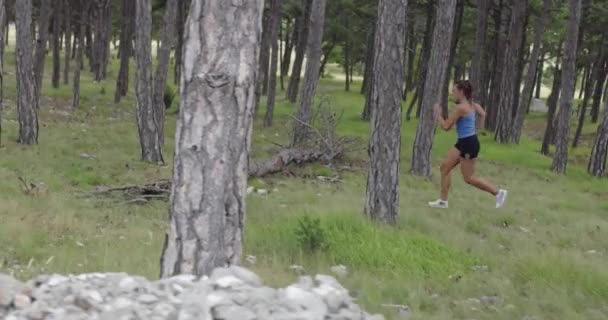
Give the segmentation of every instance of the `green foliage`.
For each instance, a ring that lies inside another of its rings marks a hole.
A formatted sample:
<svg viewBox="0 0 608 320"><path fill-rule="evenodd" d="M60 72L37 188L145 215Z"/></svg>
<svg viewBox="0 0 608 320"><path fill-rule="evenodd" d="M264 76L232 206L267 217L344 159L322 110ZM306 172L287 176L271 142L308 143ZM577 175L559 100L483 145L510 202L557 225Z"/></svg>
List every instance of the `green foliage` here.
<svg viewBox="0 0 608 320"><path fill-rule="evenodd" d="M307 253L313 253L327 248L327 242L324 229L321 224L321 220L318 218L312 218L307 215L298 220L297 228L294 231L299 247Z"/></svg>
<svg viewBox="0 0 608 320"><path fill-rule="evenodd" d="M165 107L165 109L168 109L172 107L177 94L175 87L169 84L167 84L164 94L163 99Z"/></svg>

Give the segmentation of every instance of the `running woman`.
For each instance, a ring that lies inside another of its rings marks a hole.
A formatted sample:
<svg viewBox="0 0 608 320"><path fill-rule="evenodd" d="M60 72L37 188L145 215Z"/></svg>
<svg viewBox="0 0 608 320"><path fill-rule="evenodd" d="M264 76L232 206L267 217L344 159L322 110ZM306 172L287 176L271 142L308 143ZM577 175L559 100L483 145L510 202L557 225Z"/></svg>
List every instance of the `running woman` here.
<svg viewBox="0 0 608 320"><path fill-rule="evenodd" d="M473 89L470 81L458 81L453 88L453 93L457 99L455 110L451 113L447 119L443 119L441 107L435 104L434 111L434 116L439 125L443 130L448 131L455 125L457 130L458 140L454 147L450 149L445 160L441 164L441 193L439 199L428 203L430 207L448 209L448 195L451 183L451 172L456 166L460 164L463 178L466 183L495 196L496 200L496 208L500 208L504 205L507 195L507 190L498 189L483 179L475 175L475 165L480 149L480 143L477 136L476 129L476 116L479 115L482 125L485 119L486 113L480 105L472 102L472 95Z"/></svg>

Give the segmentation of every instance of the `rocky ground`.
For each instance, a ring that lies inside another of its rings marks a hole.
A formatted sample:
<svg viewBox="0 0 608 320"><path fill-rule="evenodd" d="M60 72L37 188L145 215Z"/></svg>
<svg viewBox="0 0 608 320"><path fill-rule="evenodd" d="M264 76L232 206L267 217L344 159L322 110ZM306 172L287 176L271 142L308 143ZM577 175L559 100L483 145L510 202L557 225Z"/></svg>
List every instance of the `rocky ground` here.
<svg viewBox="0 0 608 320"><path fill-rule="evenodd" d="M41 276L24 283L9 276L0 274L0 319L13 320L71 320L90 319L111 320L144 319L148 320L165 319L205 319L242 320L265 319L321 320L328 319L352 320L361 319L379 320L384 317L369 315L358 307L345 289L333 277L321 275L300 278L299 282L279 290L263 286L259 277L249 270L237 266L226 269L216 269L211 276L200 279L186 275L155 281L123 274L89 274L64 276L60 275Z"/></svg>

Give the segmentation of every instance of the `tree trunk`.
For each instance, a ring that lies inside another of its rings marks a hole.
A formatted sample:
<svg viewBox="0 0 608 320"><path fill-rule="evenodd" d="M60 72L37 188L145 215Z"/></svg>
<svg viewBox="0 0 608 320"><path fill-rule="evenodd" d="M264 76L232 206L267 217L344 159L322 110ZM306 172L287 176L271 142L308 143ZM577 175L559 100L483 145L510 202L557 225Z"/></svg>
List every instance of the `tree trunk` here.
<svg viewBox="0 0 608 320"><path fill-rule="evenodd" d="M590 114L592 123L597 123L599 116L602 94L604 86L608 72L608 37L604 36L602 40L601 47L603 51L603 61L601 61L599 66L599 70L595 79L595 87L593 93L591 110Z"/></svg>
<svg viewBox="0 0 608 320"><path fill-rule="evenodd" d="M579 92L578 97L579 100L583 98L584 93L586 85L587 80L589 77L591 67L591 63L590 62L586 64L583 69L583 74L581 78L581 83Z"/></svg>
<svg viewBox="0 0 608 320"><path fill-rule="evenodd" d="M502 0L500 0L499 10L497 10L494 20L495 24L495 29L498 30L495 38L494 49L495 49L494 54L493 69L491 75L487 75L489 80L491 76L491 91L489 92L489 96L486 100L486 109L487 113L486 130L495 131L497 127L498 108L499 106L500 94L502 90L501 84L503 69L507 39L507 35L510 19L510 9L504 5Z"/></svg>
<svg viewBox="0 0 608 320"><path fill-rule="evenodd" d="M373 63L374 51L373 53L375 36L376 20L374 15L374 18L370 20L366 40L365 63L364 73L363 77L363 81L360 93L366 95L366 102L369 95L371 85L371 81L373 73ZM366 121L370 120L369 114L367 101L362 114L362 119Z"/></svg>
<svg viewBox="0 0 608 320"><path fill-rule="evenodd" d="M514 0L512 6L512 12L509 27L509 34L504 53L501 77L496 130L495 136L495 140L500 143L507 143L511 141L511 137L513 122L513 106L519 102L516 99L520 88L517 80L519 67L519 60L521 56L522 46L525 35L525 21L529 4L527 0Z"/></svg>
<svg viewBox="0 0 608 320"><path fill-rule="evenodd" d="M261 96L266 92L265 89L268 86L265 83L268 79L270 52L270 42L269 38L271 30L270 29L270 21L269 10L265 8L263 16L263 29L261 45L260 52L259 65L258 80L256 96L256 101L255 116L258 113Z"/></svg>
<svg viewBox="0 0 608 320"><path fill-rule="evenodd" d="M61 78L61 23L63 19L62 15L63 15L62 1L59 2L61 3L57 3L53 10L53 20L52 27L53 25L52 42L52 58L53 62L52 77L52 84L53 88L57 88L60 86Z"/></svg>
<svg viewBox="0 0 608 320"><path fill-rule="evenodd" d="M450 82L455 58L456 58L456 51L458 46L459 40L459 36L463 18L464 12L464 0L457 0L456 10L452 33L453 34L451 42L450 50L450 54L442 90L441 95L441 105L443 109L443 114L446 118L448 115L448 98Z"/></svg>
<svg viewBox="0 0 608 320"><path fill-rule="evenodd" d="M4 97L4 62L5 40L5 34L7 15L6 8L6 4L4 0L0 0L0 147L2 147L2 117Z"/></svg>
<svg viewBox="0 0 608 320"><path fill-rule="evenodd" d="M183 49L185 25L187 17L189 7L191 3L191 0L186 0L182 1L179 1L177 14L176 21L176 25L177 41L175 51L175 59L174 80L174 84L177 85L180 83L180 77L183 58Z"/></svg>
<svg viewBox="0 0 608 320"><path fill-rule="evenodd" d="M44 76L44 69L47 45L47 41L50 17L52 12L51 4L51 0L41 0L40 6L40 13L38 23L38 38L36 43L34 72L35 78L35 104L37 109L39 106L39 102L41 89Z"/></svg>
<svg viewBox="0 0 608 320"><path fill-rule="evenodd" d="M126 96L128 92L129 82L129 64L132 51L133 25L133 19L135 12L134 0L123 0L121 24L120 43L120 69L117 77L116 88L114 99L114 102L118 104L123 96ZM176 50L176 63L177 65L178 54Z"/></svg>
<svg viewBox="0 0 608 320"><path fill-rule="evenodd" d="M349 35L347 35L343 45L344 45L343 51L344 55L344 60L345 82L345 91L349 92L350 90L350 80L351 60L350 62L351 56L351 49L350 40L348 36Z"/></svg>
<svg viewBox="0 0 608 320"><path fill-rule="evenodd" d="M600 74L603 73L604 65L604 53L602 45L598 49L597 56L593 64L590 75L586 83L584 95L579 114L579 117L577 126L573 140L572 147L574 148L578 147L587 112L587 108L589 104L589 100L594 92L596 82L599 78ZM601 99L601 92L600 97Z"/></svg>
<svg viewBox="0 0 608 320"><path fill-rule="evenodd" d="M399 189L400 167L401 131L401 106L404 77L404 43L407 2L402 0L380 0L378 6L377 24L376 28L374 49L374 71L371 92L371 107L372 111L371 120L369 147L368 151L370 159L367 182L365 213L370 219L395 225L399 211Z"/></svg>
<svg viewBox="0 0 608 320"><path fill-rule="evenodd" d="M473 88L473 99L481 105L485 107L485 98L486 94L482 88L487 88L487 84L485 84L485 73L487 73L487 65L486 61L487 47L488 19L490 7L490 0L479 0L478 3L476 23L475 48L471 66L471 77L470 77Z"/></svg>
<svg viewBox="0 0 608 320"><path fill-rule="evenodd" d="M76 58L76 63L74 72L73 87L73 93L72 106L75 110L80 107L80 86L81 70L83 69L84 61L83 62L86 47L85 42L86 27L88 24L88 20L90 4L89 0L79 0L80 6L80 12L79 19L77 24L79 28L77 48L76 47L73 49L77 51Z"/></svg>
<svg viewBox="0 0 608 320"><path fill-rule="evenodd" d="M159 111L154 105L153 93L153 89L151 49L151 33L152 23L151 0L136 0L136 26L135 30L136 38L136 60L137 64L136 73L137 122L141 151L141 157L143 161L160 164L164 163L162 152L162 142L160 138L162 131L162 127L158 120L160 118Z"/></svg>
<svg viewBox="0 0 608 320"><path fill-rule="evenodd" d="M456 4L456 0L438 0L437 17L435 21L431 51L428 64L429 68L425 80L424 90L422 93L422 104L420 118L417 129L413 150L411 172L416 175L427 177L431 175L431 153L436 125L433 116L433 107L440 102L442 90L448 63L455 15Z"/></svg>
<svg viewBox="0 0 608 320"><path fill-rule="evenodd" d="M279 39L278 32L280 27L281 21L282 0L271 0L271 23L270 25L271 31L269 40L271 45L271 57L268 90L267 104L264 122L264 127L270 127L272 124L274 110L276 99L277 82L278 62L280 53L279 50Z"/></svg>
<svg viewBox="0 0 608 320"><path fill-rule="evenodd" d="M608 90L604 99L604 108L602 120L597 130L597 134L595 140L592 150L588 166L588 171L592 176L599 177L603 177L607 175L606 167L608 155Z"/></svg>
<svg viewBox="0 0 608 320"><path fill-rule="evenodd" d="M32 0L20 0L15 2L16 24L16 54L17 98L17 106L19 121L19 144L33 145L38 143L38 121L36 109L35 82L33 78L32 61L32 35L31 31L32 21Z"/></svg>
<svg viewBox="0 0 608 320"><path fill-rule="evenodd" d="M562 67L562 85L560 101L560 107L557 118L556 152L553 158L552 170L559 174L564 174L566 170L568 158L568 142L570 127L570 120L572 105L572 101L574 97L576 77L576 67L577 45L579 34L579 30L581 15L581 0L569 0L569 15L567 27L566 38L564 46L564 55Z"/></svg>
<svg viewBox="0 0 608 320"><path fill-rule="evenodd" d="M176 37L176 20L178 0L167 0L166 2L161 43L160 47L157 53L157 67L154 79L153 98L154 115L157 117L155 121L158 127L157 133L161 148L164 142L164 134L165 112L166 107L164 101L164 97L168 79L170 53L174 45L174 41Z"/></svg>
<svg viewBox="0 0 608 320"><path fill-rule="evenodd" d="M552 0L544 0L542 11L536 22L534 29L533 49L529 59L529 63L522 93L520 97L514 123L512 127L512 141L519 145L525 117L529 108L535 83L536 76L538 72L538 64L541 54L541 49L545 22L550 12ZM516 87L520 86L516 83Z"/></svg>
<svg viewBox="0 0 608 320"><path fill-rule="evenodd" d="M555 134L555 117L557 110L557 105L560 93L561 85L561 71L556 62L555 71L554 69L552 88L551 92L547 100L548 111L547 116L547 123L545 131L541 148L541 154L545 155L549 155L549 146L554 144Z"/></svg>
<svg viewBox="0 0 608 320"><path fill-rule="evenodd" d="M325 67L334 48L335 48L337 39L335 32L331 37L331 38L332 39L327 41L326 45L322 46L322 57L320 67L320 76L323 77L325 71Z"/></svg>
<svg viewBox="0 0 608 320"><path fill-rule="evenodd" d="M535 98L540 100L541 96L541 90L543 85L542 82L544 71L544 67L545 55L546 53L544 47L541 48L542 52L538 66L537 77L536 75Z"/></svg>
<svg viewBox="0 0 608 320"><path fill-rule="evenodd" d="M287 97L290 102L295 103L297 99L302 68L308 41L311 15L311 2L314 0L302 0L303 4L302 15L298 24L298 42L296 46L296 54L292 69L291 76L287 91Z"/></svg>
<svg viewBox="0 0 608 320"><path fill-rule="evenodd" d="M94 62L92 71L93 71L95 81L100 81L105 79L107 74L107 67L109 63L112 21L112 0L96 0L96 5L94 25L95 36L93 44L93 52L92 54Z"/></svg>
<svg viewBox="0 0 608 320"><path fill-rule="evenodd" d="M64 34L65 44L64 68L63 81L65 85L69 85L70 60L71 56L72 46L72 8L69 0L65 0L64 5L65 10L64 23Z"/></svg>
<svg viewBox="0 0 608 320"><path fill-rule="evenodd" d="M301 91L294 127L293 145L298 146L304 144L307 140L312 118L313 107L319 78L321 53L321 49L323 37L326 3L327 0L313 0L311 7L310 22L310 33L308 38L307 59L304 81Z"/></svg>
<svg viewBox="0 0 608 320"><path fill-rule="evenodd" d="M87 15L88 22L86 27L85 38L86 43L85 48L85 54L89 61L90 70L93 71L94 69L95 57L93 53L93 42L92 27L94 15L93 16L92 10L89 9Z"/></svg>
<svg viewBox="0 0 608 320"><path fill-rule="evenodd" d="M407 34L408 32L407 51L407 69L405 83L405 90L403 99L407 101L407 96L415 87L415 80L414 80L416 52L418 44L418 39L415 32L415 17L414 10L410 9L408 12L408 16L410 17L408 21L409 24ZM408 7L413 8L413 7L410 3Z"/></svg>
<svg viewBox="0 0 608 320"><path fill-rule="evenodd" d="M294 44L296 38L297 32L297 28L292 26L292 18L288 18L284 34L285 35L284 46L284 50L283 55L281 61L281 90L285 90L284 79L288 74L290 65L291 65L291 61ZM290 29L293 29L290 34Z"/></svg>
<svg viewBox="0 0 608 320"><path fill-rule="evenodd" d="M179 274L209 275L214 268L239 264L243 250L243 227L244 223L249 151L251 140L252 118L255 101L256 74L258 69L262 0L241 2L235 7L234 2L194 0L186 28L184 51L195 53L184 60L179 116L177 122L175 159L170 208L170 223L161 260L161 278ZM199 30L218 30L218 32L199 32ZM219 121L205 121L212 117Z"/></svg>
<svg viewBox="0 0 608 320"><path fill-rule="evenodd" d="M429 0L427 4L427 12L425 34L422 51L422 54L419 60L418 68L419 76L419 84L417 89L419 98L424 96L426 81L426 77L428 73L429 65L429 57L431 54L432 37L434 33L434 28L436 25L436 18L437 14L435 8L438 7L439 0ZM420 117L423 102L420 98L418 101L416 113L416 118ZM451 32L451 29L446 32Z"/></svg>

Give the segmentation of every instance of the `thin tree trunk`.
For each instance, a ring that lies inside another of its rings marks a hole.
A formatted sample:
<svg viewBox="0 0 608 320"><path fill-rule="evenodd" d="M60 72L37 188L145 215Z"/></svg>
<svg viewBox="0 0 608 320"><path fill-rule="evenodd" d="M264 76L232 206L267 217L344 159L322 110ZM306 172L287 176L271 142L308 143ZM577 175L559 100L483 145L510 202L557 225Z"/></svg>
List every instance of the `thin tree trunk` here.
<svg viewBox="0 0 608 320"><path fill-rule="evenodd" d="M494 17L497 33L494 46L495 50L494 53L493 70L491 74L491 90L488 98L486 102L487 119L485 128L491 131L495 131L497 127L497 123L500 95L503 89L501 81L503 77L504 62L507 39L507 33L509 28L510 16L510 10L504 5L502 0L499 0L500 4L496 16Z"/></svg>
<svg viewBox="0 0 608 320"><path fill-rule="evenodd" d="M303 63L308 41L311 15L311 2L314 0L302 0L303 2L302 16L298 25L298 42L296 46L296 54L292 69L290 80L287 91L287 97L290 102L294 103L296 102L299 89L300 80Z"/></svg>
<svg viewBox="0 0 608 320"><path fill-rule="evenodd" d="M601 47L603 51L603 61L599 62L600 64L598 67L599 70L595 79L595 87L593 92L592 101L593 99L590 114L592 123L597 123L599 116L602 94L604 86L608 72L608 38L605 34L602 40Z"/></svg>
<svg viewBox="0 0 608 320"><path fill-rule="evenodd" d="M116 89L114 98L114 102L118 104L122 97L126 96L128 92L129 82L129 64L132 51L133 25L132 17L134 16L135 12L134 0L123 0L121 24L120 43L120 67L116 84ZM176 65L178 57L176 51Z"/></svg>
<svg viewBox="0 0 608 320"><path fill-rule="evenodd" d="M415 71L416 50L418 45L418 39L415 32L415 15L413 9L408 10L408 15L411 22L408 28L407 55L408 53L407 62L407 68L405 84L404 100L406 100L408 95L415 87L414 75ZM408 4L410 8L414 7L410 4Z"/></svg>
<svg viewBox="0 0 608 320"><path fill-rule="evenodd" d="M577 47L581 14L581 0L569 0L569 15L567 27L566 38L564 46L564 53L562 75L562 85L560 101L560 106L557 118L556 153L553 158L552 169L555 173L565 174L568 160L568 142L570 127L570 118L575 89L576 75L576 63Z"/></svg>
<svg viewBox="0 0 608 320"><path fill-rule="evenodd" d="M259 67L260 69L258 73L258 86L256 95L257 99L256 101L255 116L258 113L261 96L266 92L265 89L268 85L264 83L268 80L268 76L270 57L270 45L269 36L271 31L270 28L270 23L269 10L265 8L263 18L263 29L259 61L260 61Z"/></svg>
<svg viewBox="0 0 608 320"><path fill-rule="evenodd" d="M31 31L32 21L32 0L20 0L16 2L15 12L16 14L16 45L17 107L19 119L19 143L29 145L38 144L38 121L36 109L35 82L33 78L32 61L32 35Z"/></svg>
<svg viewBox="0 0 608 320"><path fill-rule="evenodd" d="M168 230L161 260L161 278L179 274L209 275L214 268L240 264L243 248L243 230L249 154L255 98L256 75L258 71L259 45L262 0L240 2L240 6L234 6L233 2L194 0L186 28L184 51L198 53L184 60L179 116L177 122L175 161L170 206L170 226ZM219 121L204 121L212 116ZM199 30L217 30L217 32L199 32Z"/></svg>
<svg viewBox="0 0 608 320"><path fill-rule="evenodd" d="M591 66L591 62L588 62L583 69L583 74L581 78L581 83L579 92L578 97L579 100L583 98L584 93L586 85L587 80L589 77Z"/></svg>
<svg viewBox="0 0 608 320"><path fill-rule="evenodd" d="M64 68L63 81L65 85L69 85L70 60L72 48L72 8L69 0L65 0L64 6L65 10L64 23L64 34L65 44Z"/></svg>
<svg viewBox="0 0 608 320"><path fill-rule="evenodd" d="M429 0L427 4L427 12L425 34L422 51L422 55L419 61L418 67L419 75L419 84L417 89L419 97L424 97L426 81L426 77L428 73L429 65L429 57L431 54L432 37L434 33L434 28L436 24L436 12L435 8L438 7L439 0ZM416 112L416 118L420 118L423 100L419 98ZM446 32L451 32L451 29Z"/></svg>
<svg viewBox="0 0 608 320"><path fill-rule="evenodd" d="M5 40L5 34L7 15L6 8L6 4L4 0L0 0L0 147L2 147L2 117L4 97L4 62Z"/></svg>
<svg viewBox="0 0 608 320"><path fill-rule="evenodd" d="M35 76L35 94L36 108L39 108L39 102L41 89L44 76L44 69L47 45L47 41L50 17L52 12L51 4L51 0L41 0L40 5L40 13L38 23L38 38L36 43L34 72Z"/></svg>
<svg viewBox="0 0 608 320"><path fill-rule="evenodd" d="M136 26L135 30L136 38L136 60L137 64L136 73L137 122L141 151L141 157L143 161L160 164L164 163L162 152L162 142L160 138L160 133L162 129L161 125L157 122L160 117L157 113L160 111L154 107L153 90L151 47L152 9L151 4L151 0L136 0Z"/></svg>
<svg viewBox="0 0 608 320"><path fill-rule="evenodd" d="M598 49L597 56L593 64L593 67L590 74L590 78L586 81L586 85L584 95L579 114L579 117L577 126L573 140L572 147L573 148L579 147L578 146L586 117L588 105L595 88L596 82L599 78L599 74L603 73L604 65L604 53L602 45ZM601 92L600 97L601 99Z"/></svg>
<svg viewBox="0 0 608 320"><path fill-rule="evenodd" d="M310 34L308 38L307 59L304 81L301 90L294 128L293 145L298 146L303 144L307 141L309 130L309 126L311 125L313 108L319 77L321 53L325 18L325 13L327 0L313 0L311 7L310 22Z"/></svg>
<svg viewBox="0 0 608 320"><path fill-rule="evenodd" d="M417 89L414 93L414 96L413 96L406 113L406 121L410 121L411 119L411 114L415 105L417 105L417 102L419 98L419 92Z"/></svg>
<svg viewBox="0 0 608 320"><path fill-rule="evenodd" d="M601 123L598 128L594 144L592 150L588 166L588 171L592 176L599 177L604 177L607 173L606 167L608 155L608 92L607 90L604 99L604 109Z"/></svg>
<svg viewBox="0 0 608 320"><path fill-rule="evenodd" d="M548 111L547 116L547 123L543 138L541 149L541 154L545 155L549 155L549 146L554 144L555 134L555 117L557 110L557 105L559 97L561 86L561 71L558 65L556 64L553 76L552 90L547 100Z"/></svg>
<svg viewBox="0 0 608 320"><path fill-rule="evenodd" d="M86 27L88 24L88 13L90 6L89 0L79 0L80 4L80 13L78 23L79 30L78 34L78 38L77 49L75 46L74 50L77 52L76 57L76 61L74 73L73 86L73 93L72 106L75 110L80 107L80 88L81 72L83 68L84 60L83 62L86 47L85 42Z"/></svg>
<svg viewBox="0 0 608 320"><path fill-rule="evenodd" d="M436 125L433 116L433 109L440 99L448 63L456 8L456 0L438 0L437 12L437 16L433 30L433 37L430 57L428 63L429 68L425 80L424 90L422 93L422 106L413 149L411 168L411 172L416 175L427 177L431 175L431 153Z"/></svg>
<svg viewBox="0 0 608 320"><path fill-rule="evenodd" d="M281 90L285 90L284 78L288 75L290 64L291 66L291 61L294 43L296 38L297 28L292 27L292 19L288 18L286 27L284 33L285 38L284 43L284 50L281 63L281 75L280 79L281 85ZM290 29L293 29L290 34Z"/></svg>
<svg viewBox="0 0 608 320"><path fill-rule="evenodd" d="M182 65L183 57L183 51L184 35L185 29L184 29L188 12L188 8L191 4L191 0L182 0L184 1L179 1L176 21L176 25L177 41L175 51L175 59L174 80L174 84L177 85L180 83L180 77Z"/></svg>
<svg viewBox="0 0 608 320"><path fill-rule="evenodd" d="M280 27L281 21L282 0L271 0L271 23L270 25L271 31L269 40L271 45L271 57L269 78L268 91L267 104L264 122L264 127L270 127L272 124L274 109L276 101L277 80L278 62L280 53L279 50L279 37L278 32Z"/></svg>
<svg viewBox="0 0 608 320"><path fill-rule="evenodd" d="M525 117L529 109L530 103L532 98L532 94L535 83L536 76L538 72L538 62L541 55L541 49L545 22L550 12L551 8L552 0L544 0L542 11L536 22L534 29L533 49L529 59L529 63L526 78L525 78L523 91L520 97L514 123L512 127L512 141L518 144L520 143L521 135L523 128Z"/></svg>
<svg viewBox="0 0 608 320"><path fill-rule="evenodd" d="M453 34L451 42L450 50L450 54L442 90L441 95L441 105L443 109L443 115L447 117L448 115L448 98L450 82L455 58L456 58L456 51L458 46L459 40L459 36L463 18L464 12L464 0L457 0L456 10L454 22L453 27Z"/></svg>
<svg viewBox="0 0 608 320"><path fill-rule="evenodd" d="M365 65L363 78L363 82L361 88L360 93L366 95L366 100L369 95L370 84L373 73L373 60L374 54L373 54L375 34L376 22L375 15L374 19L370 19L369 26L367 33L366 42L365 61ZM370 119L368 114L365 109L367 108L367 102L362 115L362 119L366 121Z"/></svg>
<svg viewBox="0 0 608 320"><path fill-rule="evenodd" d="M518 104L517 98L519 90L519 82L517 81L519 66L519 60L521 56L522 46L525 35L525 21L529 4L527 0L514 0L512 6L512 12L509 27L509 34L507 43L504 51L502 77L501 77L496 130L495 135L495 140L500 143L507 143L511 141L511 137L513 122L513 106Z"/></svg>
<svg viewBox="0 0 608 320"><path fill-rule="evenodd" d="M407 2L400 0L380 0L378 7L378 18L375 36L374 69L371 92L372 113L371 120L369 146L368 151L370 159L367 181L365 215L373 220L391 224L395 224L399 213L399 190L401 135L401 107L404 76L404 43Z"/></svg>
<svg viewBox="0 0 608 320"><path fill-rule="evenodd" d="M61 78L61 37L61 26L63 11L61 0L53 9L53 25L52 42L52 58L53 62L52 77L52 84L53 88L57 88L60 86Z"/></svg>
<svg viewBox="0 0 608 320"><path fill-rule="evenodd" d="M350 60L351 50L350 41L347 35L344 44L343 52L344 54L344 60L345 82L345 91L350 91L350 76L351 64Z"/></svg>
<svg viewBox="0 0 608 320"><path fill-rule="evenodd" d="M178 0L166 0L161 43L157 56L157 67L154 79L153 96L153 104L155 119L158 128L157 133L162 148L164 141L165 106L164 99L165 92L168 80L169 62L171 50L174 45L174 41L176 37L176 20Z"/></svg>
<svg viewBox="0 0 608 320"><path fill-rule="evenodd" d="M546 53L544 47L541 48L542 52L540 60L538 64L538 69L536 78L535 94L535 98L540 100L541 96L541 90L543 85L542 82L544 71L544 67L545 55Z"/></svg>

